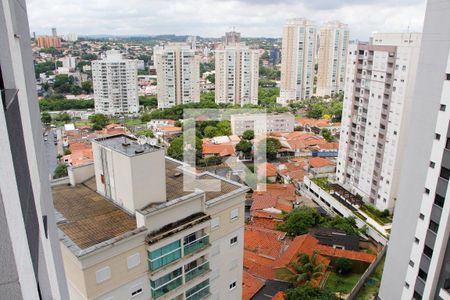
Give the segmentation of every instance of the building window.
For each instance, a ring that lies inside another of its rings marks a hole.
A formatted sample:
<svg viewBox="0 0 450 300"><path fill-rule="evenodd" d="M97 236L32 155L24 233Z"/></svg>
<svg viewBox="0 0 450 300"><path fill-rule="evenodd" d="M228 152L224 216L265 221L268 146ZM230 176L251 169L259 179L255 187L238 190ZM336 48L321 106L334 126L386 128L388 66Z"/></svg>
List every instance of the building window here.
<svg viewBox="0 0 450 300"><path fill-rule="evenodd" d="M429 227L428 227L432 232L437 233L437 232L439 228L439 224L438 224L435 222L431 220L430 219Z"/></svg>
<svg viewBox="0 0 450 300"><path fill-rule="evenodd" d="M211 219L211 230L215 230L219 228L220 226L220 219L218 216L217 218Z"/></svg>
<svg viewBox="0 0 450 300"><path fill-rule="evenodd" d="M420 219L423 220L424 220L424 214L420 213L419 216Z"/></svg>
<svg viewBox="0 0 450 300"><path fill-rule="evenodd" d="M182 272L182 268L179 268L155 280L150 280L150 284L152 292L152 296L153 298L157 298L165 294L183 284Z"/></svg>
<svg viewBox="0 0 450 300"><path fill-rule="evenodd" d="M141 284L140 284L133 286L131 289L131 296L132 298L139 295L143 293L143 290Z"/></svg>
<svg viewBox="0 0 450 300"><path fill-rule="evenodd" d="M192 288L186 291L185 298L186 300L201 299L203 298L210 293L209 290L209 279L206 280L198 284Z"/></svg>
<svg viewBox="0 0 450 300"><path fill-rule="evenodd" d="M435 162L430 161L432 162L430 162L430 167L433 168L435 167Z"/></svg>
<svg viewBox="0 0 450 300"><path fill-rule="evenodd" d="M411 259L409 262L409 266L414 267L414 263Z"/></svg>
<svg viewBox="0 0 450 300"><path fill-rule="evenodd" d="M229 289L231 290L235 289L237 284L237 282L235 281L231 283L230 282Z"/></svg>
<svg viewBox="0 0 450 300"><path fill-rule="evenodd" d="M443 208L444 204L445 198L437 194L436 194L434 202L434 204L442 208Z"/></svg>
<svg viewBox="0 0 450 300"><path fill-rule="evenodd" d="M435 138L436 140L440 140L441 135L437 133L435 133Z"/></svg>
<svg viewBox="0 0 450 300"><path fill-rule="evenodd" d="M446 144L445 148L448 150L450 150L450 138L447 138Z"/></svg>
<svg viewBox="0 0 450 300"><path fill-rule="evenodd" d="M230 213L230 220L233 221L237 220L239 216L239 209L237 208L233 209L232 209Z"/></svg>
<svg viewBox="0 0 450 300"><path fill-rule="evenodd" d="M446 109L446 105L445 104L441 104L440 107L440 111L445 111Z"/></svg>
<svg viewBox="0 0 450 300"><path fill-rule="evenodd" d="M102 268L96 271L96 281L97 283L101 283L111 278L111 270L109 266Z"/></svg>
<svg viewBox="0 0 450 300"><path fill-rule="evenodd" d="M426 245L425 244L423 252L425 256L426 256L431 259L433 254L433 249L429 247Z"/></svg>
<svg viewBox="0 0 450 300"><path fill-rule="evenodd" d="M419 239L416 237L415 236L414 242L417 244L419 244Z"/></svg>
<svg viewBox="0 0 450 300"><path fill-rule="evenodd" d="M425 188L425 194L428 194L426 195L430 194L430 190L427 188Z"/></svg>
<svg viewBox="0 0 450 300"><path fill-rule="evenodd" d="M127 263L128 269L134 268L140 264L140 255L141 254L137 253L133 255L132 255L127 258Z"/></svg>
<svg viewBox="0 0 450 300"><path fill-rule="evenodd" d="M149 266L151 270L156 270L180 258L181 258L181 244L179 240L178 240L171 243L156 250L149 252Z"/></svg>
<svg viewBox="0 0 450 300"><path fill-rule="evenodd" d="M450 170L444 167L441 167L440 176L442 178L446 180L449 180L450 176Z"/></svg>
<svg viewBox="0 0 450 300"><path fill-rule="evenodd" d="M236 244L237 244L238 240L238 237L236 236L230 239L230 245L232 246Z"/></svg>
<svg viewBox="0 0 450 300"><path fill-rule="evenodd" d="M450 80L450 73L447 73L446 76L446 80Z"/></svg>
<svg viewBox="0 0 450 300"><path fill-rule="evenodd" d="M409 283L405 282L405 286L408 290L410 286Z"/></svg>
<svg viewBox="0 0 450 300"><path fill-rule="evenodd" d="M414 291L413 298L413 300L422 300L422 296L416 291Z"/></svg>
<svg viewBox="0 0 450 300"><path fill-rule="evenodd" d="M422 279L424 281L426 281L427 277L427 273L423 270L419 268L418 277Z"/></svg>

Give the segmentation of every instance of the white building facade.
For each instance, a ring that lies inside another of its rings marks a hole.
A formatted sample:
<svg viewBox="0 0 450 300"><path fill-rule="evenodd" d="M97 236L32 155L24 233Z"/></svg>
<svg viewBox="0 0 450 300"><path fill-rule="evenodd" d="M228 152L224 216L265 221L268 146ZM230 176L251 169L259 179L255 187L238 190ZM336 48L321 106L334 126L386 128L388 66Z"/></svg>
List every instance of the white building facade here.
<svg viewBox="0 0 450 300"><path fill-rule="evenodd" d="M95 112L109 115L120 114L137 113L139 109L139 105L137 81L137 60L124 59L120 51L110 50L102 60L97 60L92 62L92 69L93 85L95 104Z"/></svg>
<svg viewBox="0 0 450 300"><path fill-rule="evenodd" d="M450 299L450 221L450 191L448 187L450 176L450 132L449 128L450 114L450 18L450 5L449 1L429 0L427 4L420 57L417 72L416 85L412 99L413 104L408 112L403 136L408 145L404 152L396 211L379 294L381 300L406 299Z"/></svg>
<svg viewBox="0 0 450 300"><path fill-rule="evenodd" d="M287 105L289 101L301 99L309 98L313 95L314 73L314 69L316 57L317 37L317 27L313 22L303 19L292 19L287 21L283 29L282 46L280 96L276 101L283 105Z"/></svg>
<svg viewBox="0 0 450 300"><path fill-rule="evenodd" d="M320 43L318 53L318 62L317 85L316 96L331 96L339 93L343 91L344 87L347 62L347 58L349 39L349 32L348 25L335 21L327 23L321 27L319 37Z"/></svg>
<svg viewBox="0 0 450 300"><path fill-rule="evenodd" d="M373 35L373 44L362 43L352 44L349 48L344 96L344 103L337 170L337 180L352 191L362 196L364 200L382 210L386 209L393 210L396 198L401 160L400 156L404 148L399 139L402 128L403 112L409 108L411 95L413 90L420 45L421 35L417 33L399 34L380 34Z"/></svg>
<svg viewBox="0 0 450 300"><path fill-rule="evenodd" d="M242 106L246 104L258 104L259 59L259 51L251 49L244 44L238 43L228 43L219 47L215 52L215 99L216 103L233 104L238 104Z"/></svg>
<svg viewBox="0 0 450 300"><path fill-rule="evenodd" d="M176 105L199 102L200 100L200 73L199 64L200 60L194 49L188 43L169 43L163 46L158 46L154 48L154 63L156 67L157 77L157 88L158 108L168 108Z"/></svg>
<svg viewBox="0 0 450 300"><path fill-rule="evenodd" d="M295 125L295 117L292 113L253 114L234 114L230 116L232 134L241 136L246 130L253 130L256 135L269 133L276 132L293 132Z"/></svg>

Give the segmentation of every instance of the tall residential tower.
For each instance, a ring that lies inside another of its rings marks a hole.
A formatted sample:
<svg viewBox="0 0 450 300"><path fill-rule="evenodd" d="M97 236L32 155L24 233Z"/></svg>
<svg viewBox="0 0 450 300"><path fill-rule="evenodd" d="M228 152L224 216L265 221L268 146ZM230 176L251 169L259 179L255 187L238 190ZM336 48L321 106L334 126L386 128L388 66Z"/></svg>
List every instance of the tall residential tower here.
<svg viewBox="0 0 450 300"><path fill-rule="evenodd" d="M200 58L188 43L168 43L167 45L154 47L154 62L156 67L157 77L157 88L158 108L166 108L181 104L200 102L200 71L199 66Z"/></svg>
<svg viewBox="0 0 450 300"><path fill-rule="evenodd" d="M318 64L317 85L316 96L331 96L343 91L344 88L349 39L349 32L348 25L335 21L327 23L320 28L320 43L318 53Z"/></svg>
<svg viewBox="0 0 450 300"><path fill-rule="evenodd" d="M283 29L282 46L280 96L276 101L283 105L287 105L289 101L308 98L313 95L314 71L317 40L317 29L315 24L309 20L301 19L292 19L287 21Z"/></svg>
<svg viewBox="0 0 450 300"><path fill-rule="evenodd" d="M428 0L421 49L414 92L411 98L411 108L405 114L405 124L403 134L405 141L405 150L401 158L403 162L401 169L399 187L391 237L389 243L379 295L381 300L414 299L450 299L450 190L448 186L450 175L450 26L450 1Z"/></svg>
<svg viewBox="0 0 450 300"><path fill-rule="evenodd" d="M420 46L421 33L401 33L387 34L379 33L372 37L373 43L350 44L345 82L344 103L337 170L337 180L353 192L362 196L364 200L374 205L380 210L393 209L397 195L397 191L403 146L400 139L404 111L410 106Z"/></svg>
<svg viewBox="0 0 450 300"><path fill-rule="evenodd" d="M102 60L96 60L92 62L92 71L95 106L95 112L110 115L128 113L137 113L139 109L139 102L137 88L137 60L125 59L119 51L114 50L110 50Z"/></svg>

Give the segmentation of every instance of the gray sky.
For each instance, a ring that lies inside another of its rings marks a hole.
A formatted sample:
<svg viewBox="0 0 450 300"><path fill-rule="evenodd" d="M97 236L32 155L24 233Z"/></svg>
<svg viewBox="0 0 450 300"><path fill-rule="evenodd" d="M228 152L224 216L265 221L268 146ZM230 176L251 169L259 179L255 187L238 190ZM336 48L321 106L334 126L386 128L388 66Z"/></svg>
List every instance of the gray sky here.
<svg viewBox="0 0 450 300"><path fill-rule="evenodd" d="M264 0L76 0L27 0L30 29L38 34L51 34L51 27L56 27L59 34L75 32L81 35L91 34L144 35L172 34L185 35L199 35L205 37L219 37L234 26L245 37L281 37L282 26L286 19L296 17L306 17L320 24L327 21L336 20L349 24L351 33L351 39L367 40L372 31L386 32L407 31L421 31L425 10L425 0L282 0L276 1Z"/></svg>

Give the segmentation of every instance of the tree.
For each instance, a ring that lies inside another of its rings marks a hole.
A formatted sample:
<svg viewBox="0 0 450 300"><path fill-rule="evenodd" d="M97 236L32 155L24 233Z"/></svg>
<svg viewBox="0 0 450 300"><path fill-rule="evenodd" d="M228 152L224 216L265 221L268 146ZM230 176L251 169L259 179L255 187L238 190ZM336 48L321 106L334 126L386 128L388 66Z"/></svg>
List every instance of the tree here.
<svg viewBox="0 0 450 300"><path fill-rule="evenodd" d="M87 80L87 81L82 82L81 87L83 91L87 94L91 94L93 91L92 85L92 81L91 80Z"/></svg>
<svg viewBox="0 0 450 300"><path fill-rule="evenodd" d="M334 137L332 136L331 132L328 128L324 128L321 130L321 134L327 142L331 142L334 141Z"/></svg>
<svg viewBox="0 0 450 300"><path fill-rule="evenodd" d="M145 107L147 107L156 108L158 103L157 101L157 97L155 96L140 96L139 99L139 104Z"/></svg>
<svg viewBox="0 0 450 300"><path fill-rule="evenodd" d="M212 126L208 126L204 129L203 133L204 131L204 136L210 138L214 138L212 137L218 136L218 129L216 127Z"/></svg>
<svg viewBox="0 0 450 300"><path fill-rule="evenodd" d="M178 160L183 160L183 154L184 150L183 137L181 136L173 139L167 151L168 156ZM200 138L196 137L196 158L199 159L201 158L202 150L202 142Z"/></svg>
<svg viewBox="0 0 450 300"><path fill-rule="evenodd" d="M69 114L64 112L58 114L54 117L55 121L57 121L67 123L71 121L71 118Z"/></svg>
<svg viewBox="0 0 450 300"><path fill-rule="evenodd" d="M64 155L70 155L71 153L70 149L64 149Z"/></svg>
<svg viewBox="0 0 450 300"><path fill-rule="evenodd" d="M343 274L347 274L351 271L353 266L352 261L351 261L348 259L343 257L339 257L341 258L338 258L334 261L333 266L338 273Z"/></svg>
<svg viewBox="0 0 450 300"><path fill-rule="evenodd" d="M310 228L316 226L321 222L321 218L317 211L313 208L307 207L308 206L303 206L295 209L285 217L284 222L277 226L277 229L286 232L290 236L296 236L306 234Z"/></svg>
<svg viewBox="0 0 450 300"><path fill-rule="evenodd" d="M264 149L266 151L266 155L267 159L275 159L277 155L278 151L281 147L281 144L279 140L275 138L267 138L266 140L265 138L266 149L263 148L264 142L265 141L261 141L258 145L257 149L259 153L263 153Z"/></svg>
<svg viewBox="0 0 450 300"><path fill-rule="evenodd" d="M154 138L154 136L153 132L149 129L142 129L136 132L137 137L138 136L143 136L151 138Z"/></svg>
<svg viewBox="0 0 450 300"><path fill-rule="evenodd" d="M297 261L289 263L288 267L295 272L288 280L296 286L298 286L305 284L310 284L314 280L318 278L323 275L326 269L326 265L319 261L318 258L319 253L315 250L311 256L307 254L303 253L299 255Z"/></svg>
<svg viewBox="0 0 450 300"><path fill-rule="evenodd" d="M246 154L249 154L251 152L252 148L252 143L247 140L241 140L236 146L236 151L240 151Z"/></svg>
<svg viewBox="0 0 450 300"><path fill-rule="evenodd" d="M65 177L68 175L67 169L67 165L65 164L58 164L56 168L55 169L53 178L55 179Z"/></svg>
<svg viewBox="0 0 450 300"><path fill-rule="evenodd" d="M325 221L322 226L329 228L332 228L341 230L350 235L359 235L360 231L356 225L356 221L355 217L346 217L336 216Z"/></svg>
<svg viewBox="0 0 450 300"><path fill-rule="evenodd" d="M93 129L95 130L99 130L103 128L107 125L109 124L109 119L106 115L102 114L94 114L89 116L89 121L93 123Z"/></svg>
<svg viewBox="0 0 450 300"><path fill-rule="evenodd" d="M47 125L51 123L52 120L51 115L47 112L42 112L41 117L41 121L42 123Z"/></svg>
<svg viewBox="0 0 450 300"><path fill-rule="evenodd" d="M205 79L210 82L214 84L215 82L215 74L209 74Z"/></svg>
<svg viewBox="0 0 450 300"><path fill-rule="evenodd" d="M244 131L242 135L242 138L246 140L250 140L254 139L255 133L254 135L254 131L249 129L249 130Z"/></svg>
<svg viewBox="0 0 450 300"><path fill-rule="evenodd" d="M231 126L230 121L226 120L222 120L224 121L219 121L216 126L218 131L217 133L218 135L227 136L231 135Z"/></svg>
<svg viewBox="0 0 450 300"><path fill-rule="evenodd" d="M331 291L327 289L317 288L310 285L305 285L292 289L286 290L285 295L285 300L300 300L298 299L305 300L338 300L335 294Z"/></svg>

